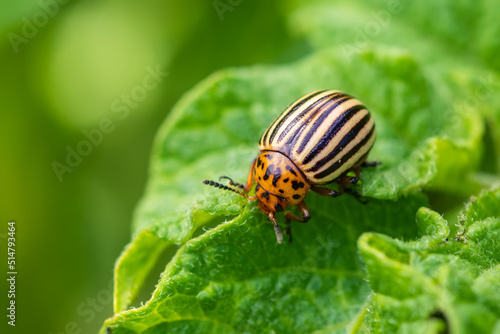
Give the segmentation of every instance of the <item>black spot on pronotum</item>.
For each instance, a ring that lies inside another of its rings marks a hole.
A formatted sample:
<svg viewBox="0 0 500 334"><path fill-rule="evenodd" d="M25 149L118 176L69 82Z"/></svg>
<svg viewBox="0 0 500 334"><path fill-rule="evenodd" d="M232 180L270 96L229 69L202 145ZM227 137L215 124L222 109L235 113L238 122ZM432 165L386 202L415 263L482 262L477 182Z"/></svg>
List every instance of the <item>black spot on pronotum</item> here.
<svg viewBox="0 0 500 334"><path fill-rule="evenodd" d="M450 333L449 322L446 316L443 311L439 310L434 311L429 317L430 318L438 319L443 320L445 324L445 328L438 333L443 334L448 334Z"/></svg>
<svg viewBox="0 0 500 334"><path fill-rule="evenodd" d="M294 176L297 176L297 174L293 169L293 168L288 165L286 166L286 170L291 172Z"/></svg>
<svg viewBox="0 0 500 334"><path fill-rule="evenodd" d="M296 194L292 196L294 199L299 199L301 196L298 194Z"/></svg>
<svg viewBox="0 0 500 334"><path fill-rule="evenodd" d="M289 178L286 178L282 181L285 183L287 183L289 180Z"/></svg>
<svg viewBox="0 0 500 334"><path fill-rule="evenodd" d="M274 171L272 184L276 187L277 186L277 182L281 177L281 170L279 167Z"/></svg>
<svg viewBox="0 0 500 334"><path fill-rule="evenodd" d="M295 191L296 190L300 188L302 188L306 185L302 182L292 181L292 187Z"/></svg>
<svg viewBox="0 0 500 334"><path fill-rule="evenodd" d="M281 189L279 189L280 194L281 193L283 193L285 192Z"/></svg>
<svg viewBox="0 0 500 334"><path fill-rule="evenodd" d="M284 211L283 210L283 208L281 204L277 203L275 206L275 210L278 212Z"/></svg>
<svg viewBox="0 0 500 334"><path fill-rule="evenodd" d="M265 180L269 180L267 179L271 176L270 175L274 173L274 168L275 168L274 164L271 164L271 166L270 164L266 170L265 174L263 178Z"/></svg>

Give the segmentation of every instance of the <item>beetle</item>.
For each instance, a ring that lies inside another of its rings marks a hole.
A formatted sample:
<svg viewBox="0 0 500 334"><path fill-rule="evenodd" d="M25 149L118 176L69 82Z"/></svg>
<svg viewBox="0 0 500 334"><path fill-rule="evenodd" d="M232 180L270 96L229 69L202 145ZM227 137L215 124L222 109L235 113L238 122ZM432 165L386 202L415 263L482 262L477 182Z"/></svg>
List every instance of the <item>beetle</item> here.
<svg viewBox="0 0 500 334"><path fill-rule="evenodd" d="M260 154L252 161L247 180L245 185L235 182L227 176L221 176L218 182L204 179L203 184L231 191L243 196L250 200L257 200L259 208L267 215L273 224L278 243L282 242L283 237L276 219L276 213L282 211L289 206L297 206L300 217L290 211L285 211L286 225L285 233L291 235L290 221L305 223L312 217L304 201L304 199L310 190L324 196L335 197L347 192L359 199L360 195L345 186L357 184L362 166L376 166L378 162L365 162L375 140L375 124L369 111L361 102L349 95L337 90L320 90L308 94L291 104L266 130L259 141ZM339 183L338 191L320 186L333 182ZM254 196L247 195L253 187L254 181L256 184ZM218 183L223 179L228 180L228 186Z"/></svg>

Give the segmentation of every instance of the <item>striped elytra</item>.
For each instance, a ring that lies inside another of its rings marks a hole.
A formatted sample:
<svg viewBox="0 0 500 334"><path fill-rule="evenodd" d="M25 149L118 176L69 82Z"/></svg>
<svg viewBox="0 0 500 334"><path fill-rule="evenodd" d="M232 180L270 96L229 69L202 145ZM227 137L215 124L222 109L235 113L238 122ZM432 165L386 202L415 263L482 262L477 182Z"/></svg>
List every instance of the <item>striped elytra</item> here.
<svg viewBox="0 0 500 334"><path fill-rule="evenodd" d="M359 199L360 195L346 186L356 184L360 177L361 166L376 166L377 162L364 162L375 140L375 124L368 109L358 100L340 91L330 90L314 91L301 98L289 106L267 129L262 136L259 143L260 154L254 159L245 185L236 182L224 175L220 179L228 179L229 186L213 181L203 180L204 184L235 192L251 200L257 200L259 207L273 223L278 243L282 242L282 234L274 214L282 211L288 206L298 206L300 217L288 210L284 213L286 220L286 233L291 235L290 221L307 222L311 217L304 200L310 189L323 196L336 197L347 192ZM318 186L338 182L338 191ZM252 189L256 183L254 196L247 195Z"/></svg>
<svg viewBox="0 0 500 334"><path fill-rule="evenodd" d="M341 91L317 91L307 95L291 105L272 123L261 138L259 144L260 151L275 151L284 154L296 165L312 184L324 184L331 183L366 157L375 139L375 125L370 113L362 103Z"/></svg>

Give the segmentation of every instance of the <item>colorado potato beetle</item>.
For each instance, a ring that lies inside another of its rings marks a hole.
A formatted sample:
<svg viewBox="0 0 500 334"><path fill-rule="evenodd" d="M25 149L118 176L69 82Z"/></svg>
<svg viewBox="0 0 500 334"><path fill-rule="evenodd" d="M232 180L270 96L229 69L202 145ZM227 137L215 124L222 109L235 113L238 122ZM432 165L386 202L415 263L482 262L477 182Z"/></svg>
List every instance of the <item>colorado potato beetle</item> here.
<svg viewBox="0 0 500 334"><path fill-rule="evenodd" d="M259 208L266 214L273 223L278 242L282 243L282 234L275 217L276 213L282 211L289 206L297 206L300 213L300 217L289 211L284 212L286 220L286 234L291 234L290 221L305 223L312 217L304 201L304 199L310 190L324 196L335 197L347 192L359 197L357 193L344 187L358 183L361 166L375 166L378 162L364 162L375 140L375 124L368 109L356 99L340 91L324 90L313 92L301 98L289 106L267 129L262 136L259 143L260 154L253 160L245 185L236 182L224 175L218 180L227 179L229 186L205 179L204 184L235 192L251 200L257 200ZM328 184L334 182L339 184L338 191L318 186ZM255 196L248 195L255 181ZM230 186L239 187L241 191ZM354 175L347 174L354 171Z"/></svg>

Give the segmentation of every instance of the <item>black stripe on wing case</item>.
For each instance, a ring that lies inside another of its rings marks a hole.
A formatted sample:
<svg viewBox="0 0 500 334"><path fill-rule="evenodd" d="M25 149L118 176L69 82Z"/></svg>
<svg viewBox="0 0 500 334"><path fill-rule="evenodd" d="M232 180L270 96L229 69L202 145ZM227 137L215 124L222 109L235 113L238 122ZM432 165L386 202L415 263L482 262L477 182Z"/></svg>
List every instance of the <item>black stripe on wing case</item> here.
<svg viewBox="0 0 500 334"><path fill-rule="evenodd" d="M300 154L304 149L311 137L316 133L318 129L323 123L326 118L338 107L342 104L350 99L350 97L344 94L340 94L338 98L332 99L335 103L327 108L326 110L322 111L322 115L309 127L309 130L302 141L297 150L297 154Z"/></svg>
<svg viewBox="0 0 500 334"><path fill-rule="evenodd" d="M340 131L341 134L345 125L355 114L361 110L365 109L367 108L360 104L352 107L344 111L332 124L318 143L309 153L304 159L303 164L306 164L313 160L330 142Z"/></svg>
<svg viewBox="0 0 500 334"><path fill-rule="evenodd" d="M290 105L288 113L285 109L285 113L274 129L272 134L269 135L269 132L271 128L272 128L276 121L273 122L266 131L264 137L265 135L267 143L263 143L268 145L273 141L275 134L277 128L278 130L281 126L289 116L293 113L305 103L314 97L326 91L321 91L316 92L309 96L306 96L296 102L291 106ZM278 120L281 116L281 114L278 118Z"/></svg>
<svg viewBox="0 0 500 334"><path fill-rule="evenodd" d="M283 129L280 135L277 140L277 144L278 143L283 140L283 139L289 132L298 122L302 120L302 118L319 104L326 99L327 99L336 93L332 93L316 100L310 98L310 104L303 110L299 114L292 113L294 114L287 114L286 119L292 117L292 121L289 123L285 129ZM277 133L281 130L281 125L285 122L280 122L279 126L276 126L271 135L269 142L270 143L273 141Z"/></svg>
<svg viewBox="0 0 500 334"><path fill-rule="evenodd" d="M371 118L371 114L367 114L346 134L342 138L337 145L328 155L321 159L312 167L307 170L309 172L314 172L318 170L326 164L328 163L344 149L358 134L364 126L368 123Z"/></svg>
<svg viewBox="0 0 500 334"><path fill-rule="evenodd" d="M321 104L316 106L314 111L308 117L301 126L299 126L286 142L292 147L295 147L296 141L299 139L302 132L309 128L311 125L309 124L318 113L328 112L329 107L325 107L335 101L337 101L339 98L336 97L332 99L328 99ZM296 124L302 120L303 115L300 115L300 118L298 117L292 122L287 126L278 139L278 143L284 139L286 135L288 135L291 130ZM326 97L330 97L334 95L330 95Z"/></svg>
<svg viewBox="0 0 500 334"><path fill-rule="evenodd" d="M363 140L354 147L338 161L333 164L333 165L321 172L313 176L317 179L320 179L325 177L333 173L352 157L354 155L363 147L366 145L366 144L371 138L374 132L375 127L373 126L370 131L363 139Z"/></svg>

